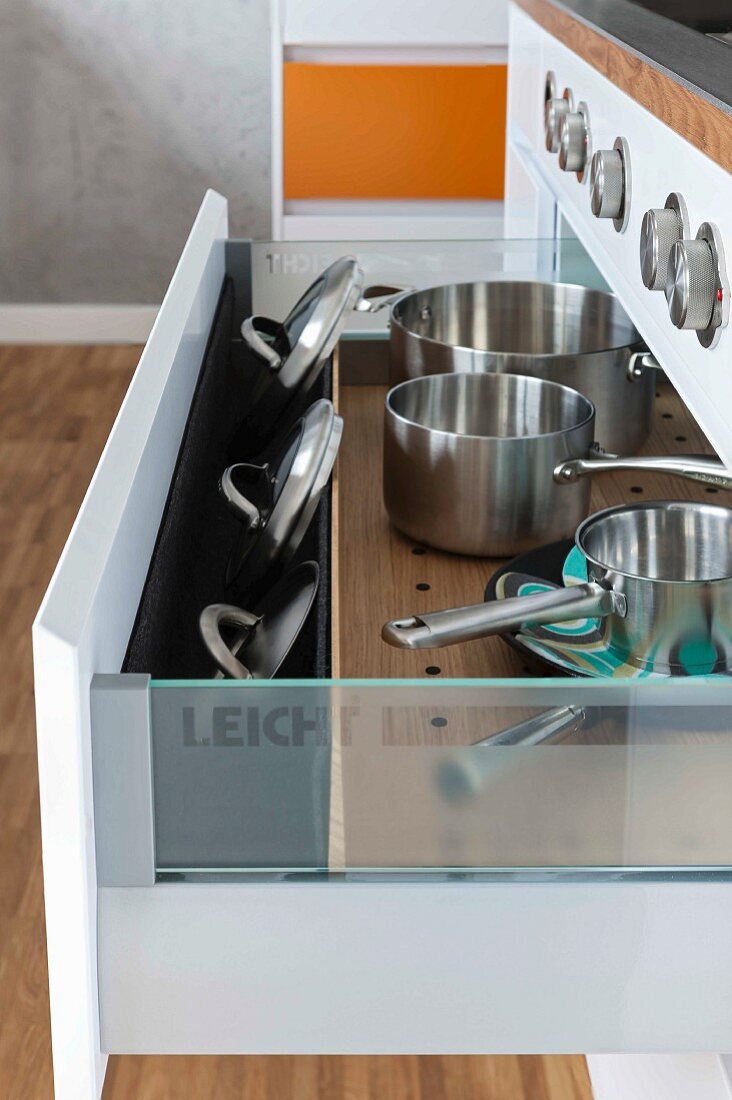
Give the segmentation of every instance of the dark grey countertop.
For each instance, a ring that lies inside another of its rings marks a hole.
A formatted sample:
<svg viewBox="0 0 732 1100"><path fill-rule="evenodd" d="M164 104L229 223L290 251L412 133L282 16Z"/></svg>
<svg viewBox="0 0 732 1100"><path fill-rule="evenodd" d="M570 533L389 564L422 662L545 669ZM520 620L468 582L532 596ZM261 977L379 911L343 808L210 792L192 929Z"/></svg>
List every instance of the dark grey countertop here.
<svg viewBox="0 0 732 1100"><path fill-rule="evenodd" d="M589 25L728 113L732 116L732 44L718 41L698 30L627 0L551 0L556 6ZM732 9L732 0L640 0L645 4L662 8L677 17L700 26L712 25L721 8Z"/></svg>

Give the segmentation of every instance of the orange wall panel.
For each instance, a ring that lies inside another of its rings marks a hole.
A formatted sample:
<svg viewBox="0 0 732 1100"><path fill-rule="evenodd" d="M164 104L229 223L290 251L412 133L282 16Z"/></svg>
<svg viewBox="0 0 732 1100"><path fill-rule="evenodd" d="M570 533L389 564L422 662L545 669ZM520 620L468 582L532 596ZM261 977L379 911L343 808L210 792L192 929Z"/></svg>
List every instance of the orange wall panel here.
<svg viewBox="0 0 732 1100"><path fill-rule="evenodd" d="M284 67L284 191L286 199L327 198L364 198L423 199L438 198L501 199L503 194L506 94L506 67L502 65L327 65L287 62Z"/></svg>

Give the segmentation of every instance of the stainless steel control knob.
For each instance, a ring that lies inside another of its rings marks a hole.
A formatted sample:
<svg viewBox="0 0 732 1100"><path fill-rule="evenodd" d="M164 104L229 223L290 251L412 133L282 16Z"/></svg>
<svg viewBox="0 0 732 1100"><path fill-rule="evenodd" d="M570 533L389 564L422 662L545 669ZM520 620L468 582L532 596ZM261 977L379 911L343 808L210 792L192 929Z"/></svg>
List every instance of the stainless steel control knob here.
<svg viewBox="0 0 732 1100"><path fill-rule="evenodd" d="M666 285L669 261L673 246L684 237L685 226L682 211L670 206L663 209L651 209L646 212L643 218L640 237L640 259L642 280L647 289L655 291L664 289Z"/></svg>
<svg viewBox="0 0 732 1100"><path fill-rule="evenodd" d="M717 275L713 253L708 242L703 239L676 241L671 250L666 287L666 297L672 323L679 329L705 330L710 327L717 299Z"/></svg>
<svg viewBox="0 0 732 1100"><path fill-rule="evenodd" d="M561 119L569 112L571 104L567 98L552 98L546 101L544 118L545 124L545 144L548 151L554 153L559 150L559 135Z"/></svg>
<svg viewBox="0 0 732 1100"><path fill-rule="evenodd" d="M562 170L570 172L583 173L588 161L590 149L590 141L589 122L585 106L581 104L577 111L566 113L560 122L559 141L559 165Z"/></svg>
<svg viewBox="0 0 732 1100"><path fill-rule="evenodd" d="M612 150L599 150L593 155L590 167L590 198L591 210L595 217L613 219L616 230L620 233L627 227L631 196L630 159L628 143L624 138L618 137Z"/></svg>
<svg viewBox="0 0 732 1100"><path fill-rule="evenodd" d="M621 153L616 150L603 150L595 153L592 159L590 171L590 201L593 215L598 218L617 218L623 207L623 162Z"/></svg>

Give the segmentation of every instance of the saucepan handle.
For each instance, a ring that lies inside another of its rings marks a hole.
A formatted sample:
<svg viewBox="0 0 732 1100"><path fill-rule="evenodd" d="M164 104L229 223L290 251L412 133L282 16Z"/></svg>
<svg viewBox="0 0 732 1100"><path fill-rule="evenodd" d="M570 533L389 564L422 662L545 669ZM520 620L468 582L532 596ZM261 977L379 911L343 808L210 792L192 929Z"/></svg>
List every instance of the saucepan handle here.
<svg viewBox="0 0 732 1100"><path fill-rule="evenodd" d="M579 707L567 706L548 710L473 743L470 747L522 746L527 747L542 744L581 728L586 718L585 710Z"/></svg>
<svg viewBox="0 0 732 1100"><path fill-rule="evenodd" d="M634 381L643 377L647 370L662 370L661 366L651 352L648 349L634 352L629 357L627 365L627 376L630 381Z"/></svg>
<svg viewBox="0 0 732 1100"><path fill-rule="evenodd" d="M395 304L401 297L415 289L412 285L399 287L386 285L374 285L363 290L361 297L354 307L358 312L376 313Z"/></svg>
<svg viewBox="0 0 732 1100"><path fill-rule="evenodd" d="M211 656L223 674L234 679L249 680L253 678L251 673L234 655L222 637L221 627L225 625L237 628L243 631L250 632L255 629L260 621L259 617L234 605L220 604L212 604L203 609L200 616L199 625L202 638Z"/></svg>
<svg viewBox="0 0 732 1100"><path fill-rule="evenodd" d="M625 597L593 581L537 594L416 615L404 619L387 622L382 629L382 639L397 648L418 649L440 648L518 629L525 623L550 623L615 614L625 617L627 611Z"/></svg>
<svg viewBox="0 0 732 1100"><path fill-rule="evenodd" d="M642 457L636 456L620 457L603 454L594 450L591 457L571 459L560 464L554 469L554 480L561 483L574 483L581 477L605 471L624 470L648 471L669 474L726 490L732 490L732 473L717 459L701 455Z"/></svg>
<svg viewBox="0 0 732 1100"><path fill-rule="evenodd" d="M241 335L243 340L252 351L265 361L268 367L274 371L279 370L283 362L282 358L272 345L265 340L261 333L263 332L273 337L282 326L268 318L259 316L253 316L244 320L241 327Z"/></svg>
<svg viewBox="0 0 732 1100"><path fill-rule="evenodd" d="M456 747L447 758L442 760L437 768L436 781L441 794L449 801L461 800L477 795L496 775L497 756L492 753L465 752L465 748L479 749L505 746L525 748L562 741L569 735L583 728L587 719L587 711L582 707L568 706L548 710L487 737L466 747Z"/></svg>

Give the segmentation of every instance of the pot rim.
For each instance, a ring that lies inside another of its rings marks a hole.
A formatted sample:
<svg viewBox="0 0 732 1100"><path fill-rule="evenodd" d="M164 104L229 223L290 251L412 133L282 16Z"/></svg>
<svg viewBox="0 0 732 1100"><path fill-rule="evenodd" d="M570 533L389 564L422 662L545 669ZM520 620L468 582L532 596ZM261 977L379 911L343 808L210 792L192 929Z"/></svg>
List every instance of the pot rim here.
<svg viewBox="0 0 732 1100"><path fill-rule="evenodd" d="M430 346L486 355L521 357L525 359L554 361L563 359L580 360L626 349L631 353L638 350L647 349L647 344L629 316L628 321L631 328L636 334L636 339L632 341L575 353L563 352L517 352L478 348L468 345L450 342L419 334L405 325L398 317L397 311L404 302L426 292L452 287L483 285L491 283L504 284L532 283L550 287L560 287L579 290L615 300L620 304L617 296L608 291L585 286L581 284L524 279L497 279L495 280L475 280L462 282L439 284L435 286L422 288L403 294L390 310L390 319L392 326L396 326L407 336Z"/></svg>
<svg viewBox="0 0 732 1100"><path fill-rule="evenodd" d="M505 372L444 372L440 374L426 374L404 380L388 390L385 400L385 411L388 416L410 428L436 435L469 441L485 440L502 443L522 441L528 442L566 435L595 422L596 410L594 403L579 391L565 384L530 376ZM551 431L512 436L467 433L432 427L403 415L394 409L392 402L393 395L403 387L418 384L427 384L428 380L439 378L462 378L460 377L519 379L531 386L548 387L564 390L581 399L589 409L586 416L573 425Z"/></svg>
<svg viewBox="0 0 732 1100"><path fill-rule="evenodd" d="M704 587L731 583L732 575L705 579L682 579L676 580L659 577L653 577L616 568L596 558L588 552L583 545L582 540L588 529L596 522L610 515L627 512L644 511L672 506L695 509L700 508L731 514L732 510L724 505L693 501L677 500L652 500L654 501L626 503L607 508L594 513L584 519L576 529L574 540L576 547L587 561L601 569L607 574L632 580L662 585L672 585L678 587Z"/></svg>

